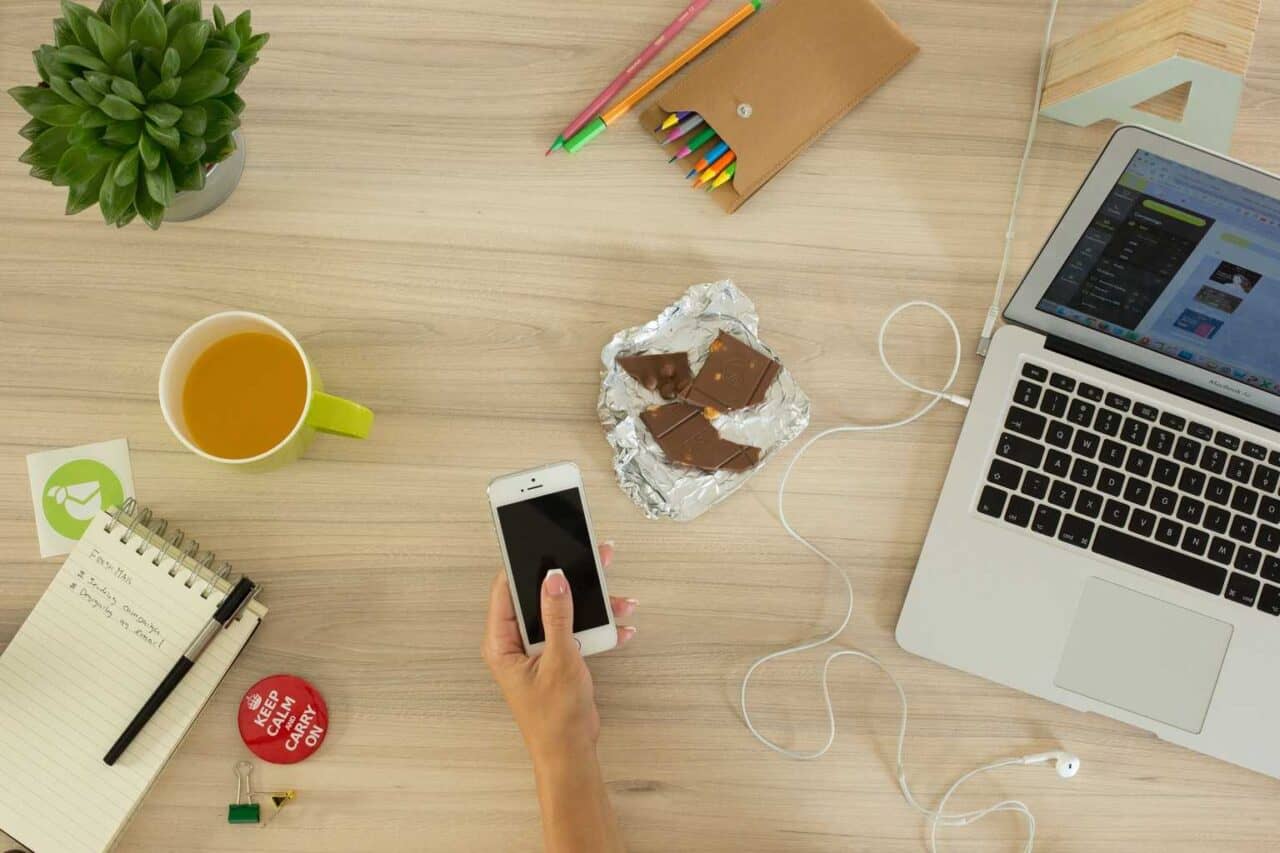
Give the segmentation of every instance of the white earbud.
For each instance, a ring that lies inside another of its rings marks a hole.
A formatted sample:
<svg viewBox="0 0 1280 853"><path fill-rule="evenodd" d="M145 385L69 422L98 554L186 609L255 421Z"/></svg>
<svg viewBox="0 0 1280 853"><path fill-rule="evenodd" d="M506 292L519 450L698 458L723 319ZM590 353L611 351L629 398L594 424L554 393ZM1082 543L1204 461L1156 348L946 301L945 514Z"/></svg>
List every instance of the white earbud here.
<svg viewBox="0 0 1280 853"><path fill-rule="evenodd" d="M1025 765L1052 764L1060 777L1065 779L1073 777L1078 773L1081 763L1079 757L1071 753L1060 751L1054 751L1024 756L1019 762Z"/></svg>

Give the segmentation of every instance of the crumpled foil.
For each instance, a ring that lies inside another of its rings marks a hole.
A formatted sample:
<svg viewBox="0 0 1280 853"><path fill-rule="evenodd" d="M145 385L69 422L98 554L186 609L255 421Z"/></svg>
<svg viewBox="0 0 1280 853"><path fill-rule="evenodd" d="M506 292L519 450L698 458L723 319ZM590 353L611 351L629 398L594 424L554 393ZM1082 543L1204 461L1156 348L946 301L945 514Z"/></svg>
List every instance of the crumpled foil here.
<svg viewBox="0 0 1280 853"><path fill-rule="evenodd" d="M614 454L614 466L620 488L651 518L668 518L680 521L691 521L744 485L777 451L802 433L809 423L810 402L784 364L759 405L718 416L712 423L724 439L761 448L760 462L753 468L742 472L709 472L671 463L638 416L649 407L666 403L656 391L649 391L616 364L617 356L686 351L695 376L705 361L711 342L724 330L782 364L782 360L758 337L759 320L754 304L728 279L719 282L695 285L650 323L618 332L602 350L603 373L597 411Z"/></svg>

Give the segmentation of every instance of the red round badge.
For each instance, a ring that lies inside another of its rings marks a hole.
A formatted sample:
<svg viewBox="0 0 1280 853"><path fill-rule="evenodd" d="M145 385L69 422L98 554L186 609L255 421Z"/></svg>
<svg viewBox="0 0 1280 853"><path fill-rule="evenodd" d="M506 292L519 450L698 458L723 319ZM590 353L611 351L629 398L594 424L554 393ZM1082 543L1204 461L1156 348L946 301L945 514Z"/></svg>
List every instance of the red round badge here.
<svg viewBox="0 0 1280 853"><path fill-rule="evenodd" d="M240 704L238 715L239 732L246 746L258 757L270 763L287 764L299 762L312 755L324 741L329 726L327 708L321 694L308 682L293 675L277 674L262 679L247 691Z"/></svg>

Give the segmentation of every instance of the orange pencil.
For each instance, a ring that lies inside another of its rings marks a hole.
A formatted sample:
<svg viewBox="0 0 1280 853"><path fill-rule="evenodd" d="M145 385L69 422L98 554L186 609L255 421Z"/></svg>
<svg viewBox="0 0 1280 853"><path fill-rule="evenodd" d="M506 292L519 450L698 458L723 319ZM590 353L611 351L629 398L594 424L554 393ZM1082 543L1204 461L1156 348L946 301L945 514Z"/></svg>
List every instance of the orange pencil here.
<svg viewBox="0 0 1280 853"><path fill-rule="evenodd" d="M734 151L730 151L721 157L700 175L698 179L694 184L695 187L699 186L716 177L725 168L735 161L736 157Z"/></svg>
<svg viewBox="0 0 1280 853"><path fill-rule="evenodd" d="M614 123L665 81L760 8L762 0L749 1L638 87L626 95L623 99L586 125L565 143L565 150L572 154L580 149Z"/></svg>

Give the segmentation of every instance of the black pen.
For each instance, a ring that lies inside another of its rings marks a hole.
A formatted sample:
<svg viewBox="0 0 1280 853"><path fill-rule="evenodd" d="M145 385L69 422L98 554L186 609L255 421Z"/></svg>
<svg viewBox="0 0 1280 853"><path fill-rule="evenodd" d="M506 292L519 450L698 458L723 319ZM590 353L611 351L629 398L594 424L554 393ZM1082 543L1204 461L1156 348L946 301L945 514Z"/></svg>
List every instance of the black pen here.
<svg viewBox="0 0 1280 853"><path fill-rule="evenodd" d="M111 766L116 762L158 709L191 669L200 655L209 644L215 635L240 614L258 588L252 581L242 576L232 590L220 604L207 625L203 628L125 729L103 758L105 764Z"/></svg>

